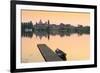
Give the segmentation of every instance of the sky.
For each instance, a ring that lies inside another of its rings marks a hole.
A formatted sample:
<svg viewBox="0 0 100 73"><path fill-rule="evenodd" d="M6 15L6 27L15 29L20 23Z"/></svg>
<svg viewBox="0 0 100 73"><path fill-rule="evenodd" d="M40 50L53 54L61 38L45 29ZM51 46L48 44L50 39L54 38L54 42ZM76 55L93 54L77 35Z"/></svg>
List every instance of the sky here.
<svg viewBox="0 0 100 73"><path fill-rule="evenodd" d="M50 21L50 23L53 24L59 25L60 23L69 24L76 26L80 24L84 26L89 26L90 24L90 13L80 12L64 12L58 11L60 12L56 11L58 12L52 11L41 11L37 10L39 11L33 10L21 10L21 21L23 22L27 22L32 21L34 25L35 23L40 21L40 19L44 22L48 21L49 19Z"/></svg>

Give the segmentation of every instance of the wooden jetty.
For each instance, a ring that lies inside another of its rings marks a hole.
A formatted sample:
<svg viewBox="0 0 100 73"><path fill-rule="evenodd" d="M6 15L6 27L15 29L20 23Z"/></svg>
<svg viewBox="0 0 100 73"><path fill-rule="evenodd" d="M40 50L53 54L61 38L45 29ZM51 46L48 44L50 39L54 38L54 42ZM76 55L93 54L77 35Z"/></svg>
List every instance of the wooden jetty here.
<svg viewBox="0 0 100 73"><path fill-rule="evenodd" d="M64 61L54 52L45 44L38 44L37 46L39 49L46 62L49 61Z"/></svg>

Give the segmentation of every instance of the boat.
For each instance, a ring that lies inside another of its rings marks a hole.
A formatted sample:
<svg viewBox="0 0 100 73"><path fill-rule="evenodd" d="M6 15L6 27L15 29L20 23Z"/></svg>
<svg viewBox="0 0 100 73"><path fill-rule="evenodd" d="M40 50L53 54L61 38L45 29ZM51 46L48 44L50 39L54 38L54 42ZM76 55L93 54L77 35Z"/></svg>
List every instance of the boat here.
<svg viewBox="0 0 100 73"><path fill-rule="evenodd" d="M55 51L56 54L63 60L67 60L66 57L66 53L65 53L61 50L57 48Z"/></svg>

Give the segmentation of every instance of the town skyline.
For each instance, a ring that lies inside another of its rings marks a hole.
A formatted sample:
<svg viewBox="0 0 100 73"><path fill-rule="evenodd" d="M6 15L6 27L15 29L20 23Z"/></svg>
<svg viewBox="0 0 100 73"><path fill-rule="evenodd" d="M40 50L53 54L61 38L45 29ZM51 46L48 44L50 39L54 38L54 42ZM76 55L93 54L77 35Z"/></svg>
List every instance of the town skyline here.
<svg viewBox="0 0 100 73"><path fill-rule="evenodd" d="M41 19L39 21L33 22L32 20L24 22L21 22L26 24L27 23L32 23L32 25L38 25L36 24L43 25L41 24L45 25L44 24L54 25L58 25L58 26L62 24L64 25L68 25L75 26L69 23L65 23L61 22L57 24L53 23L51 23L51 21L49 19L44 21ZM80 25L85 26L89 26L91 25L87 25L77 24L78 25L74 27L76 27ZM49 23L48 24L48 22L49 22Z"/></svg>
<svg viewBox="0 0 100 73"><path fill-rule="evenodd" d="M74 33L76 33L80 35L85 34L89 34L90 32L90 26L84 26L82 25L74 26L70 24L66 24L66 25L62 23L59 24L61 25L51 24L49 20L48 21L43 23L41 19L39 22L37 22L33 25L32 21L28 22L22 22L21 24L21 28L22 36L27 36L32 37L33 34L35 34L40 37L40 39L44 36L46 36L49 40L49 35L58 35L62 36L66 35L69 36Z"/></svg>

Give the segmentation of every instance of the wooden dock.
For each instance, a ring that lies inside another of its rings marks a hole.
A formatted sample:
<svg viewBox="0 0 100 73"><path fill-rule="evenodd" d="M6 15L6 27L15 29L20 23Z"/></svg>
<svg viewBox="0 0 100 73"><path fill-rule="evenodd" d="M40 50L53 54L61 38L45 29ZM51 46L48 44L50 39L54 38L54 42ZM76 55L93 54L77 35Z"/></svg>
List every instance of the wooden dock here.
<svg viewBox="0 0 100 73"><path fill-rule="evenodd" d="M64 61L54 52L45 44L38 44L37 46L39 49L46 62L49 61Z"/></svg>

